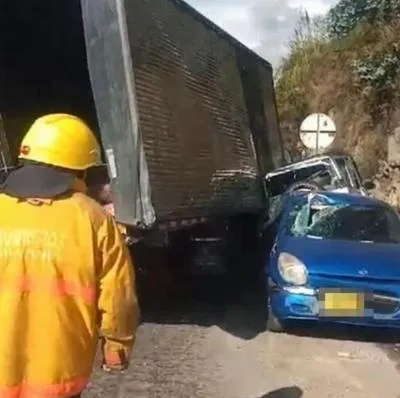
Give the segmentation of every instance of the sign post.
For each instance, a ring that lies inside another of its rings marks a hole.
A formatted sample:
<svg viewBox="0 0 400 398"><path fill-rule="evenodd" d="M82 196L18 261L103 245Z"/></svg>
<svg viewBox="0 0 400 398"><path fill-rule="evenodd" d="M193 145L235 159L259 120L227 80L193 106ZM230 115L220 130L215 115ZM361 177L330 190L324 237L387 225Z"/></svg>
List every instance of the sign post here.
<svg viewBox="0 0 400 398"><path fill-rule="evenodd" d="M335 139L336 135L336 128L335 124L332 119L328 116L322 113L314 113L305 118L301 124L299 133L301 141L306 147L314 152L314 154L318 154L321 149L325 149L332 145Z"/></svg>

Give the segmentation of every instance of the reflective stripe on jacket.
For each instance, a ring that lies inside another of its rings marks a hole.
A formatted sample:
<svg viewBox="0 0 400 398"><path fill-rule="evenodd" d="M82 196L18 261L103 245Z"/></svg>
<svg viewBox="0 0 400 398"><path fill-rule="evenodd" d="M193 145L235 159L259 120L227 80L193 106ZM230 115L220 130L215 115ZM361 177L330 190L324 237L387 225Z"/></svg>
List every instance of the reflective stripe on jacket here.
<svg viewBox="0 0 400 398"><path fill-rule="evenodd" d="M71 196L55 200L22 201L3 194L0 195L0 325L0 398L24 398L67 397L80 393L86 385L92 369L99 334L105 338L104 353L106 360L114 365L120 359L129 357L138 323L139 311L134 284L134 272L129 255L115 222L96 202L80 192L74 192Z"/></svg>

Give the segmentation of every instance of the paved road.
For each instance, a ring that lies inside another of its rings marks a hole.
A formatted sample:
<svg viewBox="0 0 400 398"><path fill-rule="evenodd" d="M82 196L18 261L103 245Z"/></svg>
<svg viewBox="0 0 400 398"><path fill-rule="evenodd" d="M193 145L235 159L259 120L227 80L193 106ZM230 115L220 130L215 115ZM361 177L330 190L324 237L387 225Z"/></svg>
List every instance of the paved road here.
<svg viewBox="0 0 400 398"><path fill-rule="evenodd" d="M364 330L343 328L320 328L310 331L308 327L300 326L294 335L262 333L262 313L257 294L244 292L240 297L217 299L213 295L206 301L203 296L182 300L159 300L145 310L143 323L139 331L134 360L128 372L123 377L96 372L86 397L145 398L315 398L341 397L362 398L400 398L400 345L396 345L396 338L388 332L368 333Z"/></svg>

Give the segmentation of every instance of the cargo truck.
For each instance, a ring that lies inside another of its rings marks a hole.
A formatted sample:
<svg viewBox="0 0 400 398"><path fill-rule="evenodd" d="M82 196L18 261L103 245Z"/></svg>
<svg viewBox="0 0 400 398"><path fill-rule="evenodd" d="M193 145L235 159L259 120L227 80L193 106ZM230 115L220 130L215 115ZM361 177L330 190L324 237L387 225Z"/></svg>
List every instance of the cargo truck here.
<svg viewBox="0 0 400 398"><path fill-rule="evenodd" d="M1 64L0 110L12 153L16 153L22 135L37 116L53 112L67 112L75 114L86 120L97 133L102 146L112 184L117 220L126 225L138 239L136 249L142 266L146 266L156 251L148 248L158 247L178 272L230 272L236 276L253 268L250 258L259 248L261 231L268 205L264 183L265 174L283 163L282 141L279 131L271 65L186 4L180 0L0 0Z"/></svg>

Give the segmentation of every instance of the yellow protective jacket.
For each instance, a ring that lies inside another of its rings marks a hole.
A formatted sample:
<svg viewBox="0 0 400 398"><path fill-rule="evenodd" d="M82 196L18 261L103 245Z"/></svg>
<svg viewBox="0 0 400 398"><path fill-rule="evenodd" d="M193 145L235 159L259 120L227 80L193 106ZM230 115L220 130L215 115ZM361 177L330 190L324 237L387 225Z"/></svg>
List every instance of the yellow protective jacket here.
<svg viewBox="0 0 400 398"><path fill-rule="evenodd" d="M115 217L115 213L114 204L108 204L103 206L103 209L114 217ZM125 225L121 223L117 222L117 226L120 232L124 237L125 238L127 233L127 229Z"/></svg>
<svg viewBox="0 0 400 398"><path fill-rule="evenodd" d="M134 271L129 255L113 218L104 211L101 206L81 192L74 192L71 196L55 200L36 200L22 201L0 193L0 398L30 398L67 397L80 393L85 387L90 376L99 337L103 337L105 362L116 365L122 359L128 359L134 342L139 315L139 311L135 288Z"/></svg>

